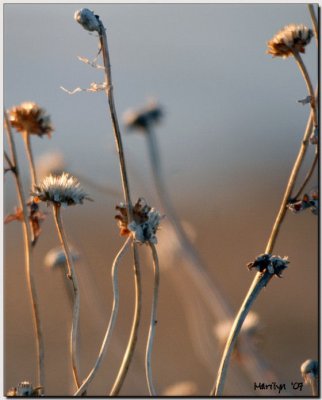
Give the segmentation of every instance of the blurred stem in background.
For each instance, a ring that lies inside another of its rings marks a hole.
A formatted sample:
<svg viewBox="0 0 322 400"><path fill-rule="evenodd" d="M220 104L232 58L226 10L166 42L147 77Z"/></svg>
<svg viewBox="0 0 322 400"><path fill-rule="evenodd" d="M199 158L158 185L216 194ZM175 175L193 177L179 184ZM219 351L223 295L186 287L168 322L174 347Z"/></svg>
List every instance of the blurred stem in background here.
<svg viewBox="0 0 322 400"><path fill-rule="evenodd" d="M291 198L298 174L308 147L310 143L310 138L312 131L312 127L316 128L318 123L316 105L316 100L311 81L299 52L305 52L304 48L310 41L312 34L310 30L303 25L290 25L285 27L272 38L268 43L268 53L285 58L293 55L302 73L310 95L311 110L299 151L290 175L282 201L265 250L265 254L258 257L254 263L249 264L250 268L257 266L259 269L243 302L236 317L228 338L220 364L217 376L217 380L211 392L211 395L222 396L226 377L232 352L244 321L258 295L275 274L279 276L280 272L275 270L274 265L268 264L266 259L264 267L260 265L257 261L264 258L268 259L271 255L279 233L281 225L284 220L287 210L287 206ZM286 268L285 264L282 269Z"/></svg>
<svg viewBox="0 0 322 400"><path fill-rule="evenodd" d="M136 129L143 133L148 146L148 151L155 187L160 201L168 221L173 229L178 240L182 255L187 261L182 265L195 284L200 295L208 306L210 311L214 318L214 321L230 321L233 317L233 312L228 302L218 288L213 278L208 275L207 270L196 249L189 239L174 209L167 190L162 172L160 153L158 147L154 126L162 116L162 111L155 103L151 103L143 109L138 111L127 111L124 116L124 121L128 129ZM242 346L243 352L247 352L247 357L243 357L243 366L250 378L250 381L258 381L264 378L276 380L277 379L274 373L255 350L248 337L245 335ZM198 319L199 315L197 314L190 317Z"/></svg>
<svg viewBox="0 0 322 400"><path fill-rule="evenodd" d="M33 274L32 255L32 234L29 222L28 212L23 190L15 145L9 120L6 112L4 112L5 126L7 134L11 158L8 165L10 165L15 178L16 188L20 208L22 211L23 218L22 222L25 254L25 267L27 284L32 308L32 313L34 325L37 357L37 385L39 388L39 394L44 394L44 388L45 373L44 362L44 342L41 322L40 315L38 298Z"/></svg>

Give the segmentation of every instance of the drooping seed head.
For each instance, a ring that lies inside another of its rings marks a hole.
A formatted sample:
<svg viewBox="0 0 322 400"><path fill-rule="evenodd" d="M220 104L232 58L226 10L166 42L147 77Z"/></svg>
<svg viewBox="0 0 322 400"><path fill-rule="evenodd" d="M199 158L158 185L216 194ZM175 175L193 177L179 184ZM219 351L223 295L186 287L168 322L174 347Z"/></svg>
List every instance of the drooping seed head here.
<svg viewBox="0 0 322 400"><path fill-rule="evenodd" d="M318 361L310 359L307 359L301 366L301 371L305 384L309 384L311 380L315 380L318 379L319 373L319 366Z"/></svg>
<svg viewBox="0 0 322 400"><path fill-rule="evenodd" d="M125 112L123 116L123 120L127 128L132 129L137 129L146 130L150 124L158 123L162 119L163 115L163 111L161 107L154 101L150 101L147 106L141 109L137 110L129 110Z"/></svg>
<svg viewBox="0 0 322 400"><path fill-rule="evenodd" d="M18 106L12 107L9 111L9 119L11 126L15 128L19 132L27 132L30 134L35 134L41 137L46 134L50 137L53 130L50 117L43 108L39 107L36 103L32 102L24 102Z"/></svg>
<svg viewBox="0 0 322 400"><path fill-rule="evenodd" d="M76 11L74 15L74 19L80 24L81 24L84 29L90 31L96 31L99 33L101 28L101 24L98 16L94 14L94 12L86 8L83 8L83 9Z"/></svg>
<svg viewBox="0 0 322 400"><path fill-rule="evenodd" d="M120 234L123 236L129 235L131 233L136 241L140 243L148 243L148 242L156 244L157 242L156 232L157 232L162 217L159 212L147 205L144 199L139 198L137 202L133 208L133 220L130 224L128 219L126 206L122 203L115 208L121 213L115 216L117 222L120 229Z"/></svg>
<svg viewBox="0 0 322 400"><path fill-rule="evenodd" d="M80 184L76 178L69 174L64 172L62 175L50 175L43 180L40 184L35 186L32 194L35 198L36 201L42 201L56 205L60 206L61 205L66 206L78 204L82 204L84 199L91 200L81 187Z"/></svg>
<svg viewBox="0 0 322 400"><path fill-rule="evenodd" d="M313 35L313 31L302 24L297 25L295 24L291 24L286 26L281 30L269 41L267 43L268 46L267 53L273 55L273 57L279 57L286 58L292 55L294 52L305 53L305 47L310 41Z"/></svg>

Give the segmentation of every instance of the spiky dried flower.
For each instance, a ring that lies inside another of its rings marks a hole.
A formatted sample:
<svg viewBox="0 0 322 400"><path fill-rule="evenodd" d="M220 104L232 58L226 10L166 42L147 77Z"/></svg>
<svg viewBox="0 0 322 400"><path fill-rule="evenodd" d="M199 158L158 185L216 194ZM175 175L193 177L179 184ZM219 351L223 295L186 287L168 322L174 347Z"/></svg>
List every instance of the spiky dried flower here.
<svg viewBox="0 0 322 400"><path fill-rule="evenodd" d="M74 19L80 24L81 24L84 29L90 31L95 31L100 32L101 27L101 23L99 19L99 16L94 14L94 12L86 8L82 8L81 10L77 10L74 14Z"/></svg>
<svg viewBox="0 0 322 400"><path fill-rule="evenodd" d="M40 184L35 186L32 194L35 198L35 201L42 201L56 205L61 206L59 205L68 206L78 204L82 204L84 199L91 200L81 187L77 179L68 173L64 173L61 175L50 175L43 180Z"/></svg>
<svg viewBox="0 0 322 400"><path fill-rule="evenodd" d="M146 130L150 124L156 123L160 121L163 116L163 111L161 107L154 101L150 101L147 106L139 110L133 110L131 109L125 112L123 116L123 120L127 128L132 129L137 129Z"/></svg>
<svg viewBox="0 0 322 400"><path fill-rule="evenodd" d="M143 198L139 198L137 202L133 208L133 220L129 225L126 206L122 203L115 208L121 213L115 216L117 222L120 229L120 233L123 237L132 233L135 240L140 243L148 243L148 242L156 244L157 242L156 232L157 232L162 217L159 212L147 205Z"/></svg>
<svg viewBox="0 0 322 400"><path fill-rule="evenodd" d="M248 269L250 270L254 268L258 270L259 272L263 273L267 271L268 272L273 275L274 274L279 277L282 278L281 273L282 275L283 270L287 268L287 264L289 264L288 257L273 256L270 254L261 254L252 262L247 264Z"/></svg>
<svg viewBox="0 0 322 400"><path fill-rule="evenodd" d="M268 46L267 53L273 55L273 57L279 57L286 58L292 55L294 52L305 53L305 47L310 41L313 36L313 31L302 24L297 25L295 24L291 24L286 26L282 29L269 41L267 43Z"/></svg>
<svg viewBox="0 0 322 400"><path fill-rule="evenodd" d="M319 373L319 366L318 361L310 359L307 359L301 366L301 371L305 384L309 384L311 380L315 380L318 379Z"/></svg>
<svg viewBox="0 0 322 400"><path fill-rule="evenodd" d="M9 111L9 119L11 126L15 128L19 132L27 132L30 134L35 134L41 137L46 134L50 137L53 130L50 117L43 108L33 102L24 102L17 106L12 107Z"/></svg>

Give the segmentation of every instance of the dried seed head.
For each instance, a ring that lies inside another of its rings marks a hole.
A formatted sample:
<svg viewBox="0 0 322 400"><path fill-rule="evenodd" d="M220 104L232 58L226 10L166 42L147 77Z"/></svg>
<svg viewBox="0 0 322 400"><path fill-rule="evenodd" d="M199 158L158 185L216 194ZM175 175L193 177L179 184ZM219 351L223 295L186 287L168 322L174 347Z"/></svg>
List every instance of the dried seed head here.
<svg viewBox="0 0 322 400"><path fill-rule="evenodd" d="M161 107L154 101L150 101L147 106L139 110L129 110L124 113L123 118L125 124L127 128L132 129L137 129L146 130L150 124L158 123L163 116L163 112Z"/></svg>
<svg viewBox="0 0 322 400"><path fill-rule="evenodd" d="M52 124L51 123L50 116L46 114L45 110L33 102L25 102L18 106L14 107L9 110L9 119L11 126L15 128L19 132L27 132L30 134L35 134L41 137L46 134L50 137L53 130Z"/></svg>
<svg viewBox="0 0 322 400"><path fill-rule="evenodd" d="M82 204L84 199L91 200L81 187L77 179L69 174L64 172L62 175L56 176L51 175L45 178L40 184L35 186L32 195L35 196L35 200L38 201L38 200L60 206L61 205L66 206L78 204Z"/></svg>
<svg viewBox="0 0 322 400"><path fill-rule="evenodd" d="M287 268L287 264L289 264L288 257L285 257L273 256L269 254L262 254L257 257L253 262L247 264L248 269L250 270L254 268L258 270L259 272L263 273L268 272L273 275L274 274L279 277L282 278L281 273L282 275L283 270Z"/></svg>
<svg viewBox="0 0 322 400"><path fill-rule="evenodd" d="M181 381L167 387L166 388L162 394L162 396L170 397L177 396L183 397L196 396L198 393L198 389L196 383L191 381Z"/></svg>
<svg viewBox="0 0 322 400"><path fill-rule="evenodd" d="M308 384L309 384L311 380L315 380L318 379L319 373L319 366L318 361L313 360L311 359L307 359L301 366L301 372L305 383Z"/></svg>
<svg viewBox="0 0 322 400"><path fill-rule="evenodd" d="M54 248L47 252L47 253L44 260L44 264L49 268L53 268L66 265L66 257L65 253L60 246ZM77 261L80 257L78 252L71 247L69 245L69 248L71 255L73 261Z"/></svg>
<svg viewBox="0 0 322 400"><path fill-rule="evenodd" d="M271 54L275 57L281 57L286 58L292 55L294 52L305 53L305 47L310 41L313 35L313 31L302 24L298 25L294 24L291 24L286 26L275 35L271 40L267 42L268 48L266 53Z"/></svg>
<svg viewBox="0 0 322 400"><path fill-rule="evenodd" d="M115 208L121 213L115 216L117 222L120 229L120 233L123 237L132 233L134 238L137 242L144 243L157 243L156 233L159 227L160 221L162 218L159 212L147 205L144 199L139 198L137 202L133 208L133 220L130 224L128 219L126 206L122 203Z"/></svg>
<svg viewBox="0 0 322 400"><path fill-rule="evenodd" d="M76 11L74 15L74 19L80 24L82 25L85 30L92 31L97 31L99 34L101 27L101 23L99 19L99 16L94 14L94 12L86 8L83 8L83 9Z"/></svg>
<svg viewBox="0 0 322 400"><path fill-rule="evenodd" d="M304 194L301 200L295 199L294 199L287 204L287 208L294 213L298 213L309 208L311 209L311 211L314 215L318 215L319 213L319 194L318 189L314 188L308 193L310 194Z"/></svg>
<svg viewBox="0 0 322 400"><path fill-rule="evenodd" d="M43 387L38 387L34 388L32 384L28 381L23 381L18 384L17 388L14 387L10 388L6 395L6 396L11 397L38 397L42 395L42 393Z"/></svg>

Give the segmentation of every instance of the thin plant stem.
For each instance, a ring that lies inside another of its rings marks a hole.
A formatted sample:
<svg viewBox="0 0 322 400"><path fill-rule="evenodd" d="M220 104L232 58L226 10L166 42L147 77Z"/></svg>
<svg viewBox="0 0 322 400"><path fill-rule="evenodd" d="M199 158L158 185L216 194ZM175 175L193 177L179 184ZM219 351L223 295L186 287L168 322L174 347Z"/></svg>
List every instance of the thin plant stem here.
<svg viewBox="0 0 322 400"><path fill-rule="evenodd" d="M243 323L260 291L268 284L273 275L267 271L263 273L257 272L257 273L235 319L228 338L225 347L218 371L216 383L211 391L211 395L222 396L224 387L225 380L227 373L232 352ZM264 253L271 253L274 247L276 239L278 235L280 227L284 219L287 209L287 205L289 201L291 193L295 185L296 179L309 143L309 139L312 128L313 120L313 109L311 111L299 152L290 175L288 183L270 236Z"/></svg>
<svg viewBox="0 0 322 400"><path fill-rule="evenodd" d="M118 313L119 305L119 299L118 276L118 268L119 264L127 249L131 239L130 236L125 242L114 259L111 273L112 277L113 291L113 305L111 314L110 318L104 338L101 346L99 354L92 369L86 379L84 380L74 396L78 396L82 394L87 388L92 381L102 362L106 353L107 348L110 341L117 317Z"/></svg>
<svg viewBox="0 0 322 400"><path fill-rule="evenodd" d="M300 195L306 186L311 177L313 173L315 168L318 161L318 153L316 152L311 166L301 186L293 197L293 199L297 199Z"/></svg>
<svg viewBox="0 0 322 400"><path fill-rule="evenodd" d="M114 99L110 59L105 28L102 22L100 21L99 39L102 52L104 66L106 90L112 122L116 147L119 157L121 176L124 197L126 204L129 224L133 219L133 214L131 198L124 153L122 139L117 116ZM131 331L126 351L118 374L115 382L111 391L116 395L119 391L127 374L128 369L133 357L137 341L141 312L141 301L142 293L140 271L140 266L139 262L137 245L134 240L132 243L134 263L135 285L135 308Z"/></svg>
<svg viewBox="0 0 322 400"><path fill-rule="evenodd" d="M25 130L25 131L22 132L22 136L24 141L26 153L28 158L30 170L31 178L31 188L33 189L34 187L37 183L37 178L35 166L33 156L30 140L30 136L29 132Z"/></svg>
<svg viewBox="0 0 322 400"><path fill-rule="evenodd" d="M25 267L27 284L32 310L36 344L37 360L37 385L35 386L41 387L40 394L44 393L45 372L44 363L44 355L45 355L43 334L40 316L39 304L33 272L32 253L32 237L27 208L21 180L16 149L9 121L6 112L4 114L5 124L11 156L11 163L14 167L14 171L17 194L20 207L23 212L23 219L22 223L24 243L25 261Z"/></svg>
<svg viewBox="0 0 322 400"><path fill-rule="evenodd" d="M309 379L309 382L311 386L312 391L312 395L314 396L318 396L319 392L319 387L317 378L313 378L313 377Z"/></svg>
<svg viewBox="0 0 322 400"><path fill-rule="evenodd" d="M312 22L313 28L314 33L316 41L318 42L318 24L314 10L314 8L312 4L308 4L308 7Z"/></svg>
<svg viewBox="0 0 322 400"><path fill-rule="evenodd" d="M310 101L311 107L313 114L313 119L314 127L317 127L318 125L317 111L316 102L313 86L309 75L305 65L299 52L295 50L292 51L294 57L301 72L307 87L309 95L310 95Z"/></svg>
<svg viewBox="0 0 322 400"><path fill-rule="evenodd" d="M16 174L15 167L6 151L4 149L4 158L5 158L7 163L9 167L8 169L7 167L7 170L11 170L14 174Z"/></svg>
<svg viewBox="0 0 322 400"><path fill-rule="evenodd" d="M71 254L69 249L67 240L63 226L60 212L61 206L57 204L53 206L53 210L54 218L58 234L60 241L65 253L66 261L68 270L67 277L71 280L73 288L74 296L74 301L72 315L72 323L70 341L70 349L72 364L72 368L74 380L78 389L80 385L77 344L78 334L79 321L80 309L80 292L77 278Z"/></svg>
<svg viewBox="0 0 322 400"><path fill-rule="evenodd" d="M150 396L157 396L156 391L153 384L152 372L151 363L151 357L155 332L155 327L157 323L157 313L158 297L160 276L159 269L159 264L157 251L153 243L149 243L151 250L153 259L154 273L154 278L153 299L148 338L146 350L145 364L146 368L146 375Z"/></svg>
<svg viewBox="0 0 322 400"><path fill-rule="evenodd" d="M135 307L131 331L130 336L123 360L116 379L110 392L110 396L117 396L122 386L124 381L132 359L137 340L138 334L138 330L140 321L141 313L142 300L141 279L141 274L139 266L139 260L138 249L136 243L132 241L133 252L134 258L134 266L135 288Z"/></svg>

